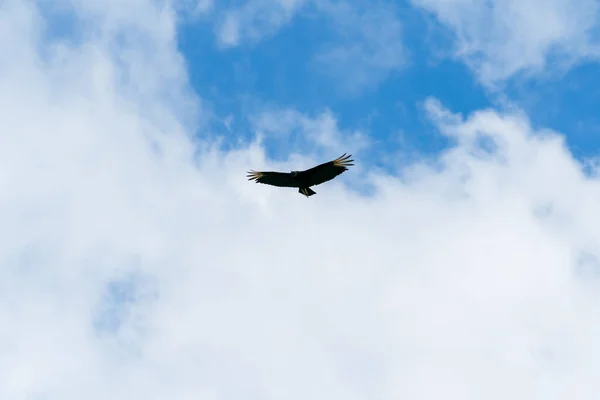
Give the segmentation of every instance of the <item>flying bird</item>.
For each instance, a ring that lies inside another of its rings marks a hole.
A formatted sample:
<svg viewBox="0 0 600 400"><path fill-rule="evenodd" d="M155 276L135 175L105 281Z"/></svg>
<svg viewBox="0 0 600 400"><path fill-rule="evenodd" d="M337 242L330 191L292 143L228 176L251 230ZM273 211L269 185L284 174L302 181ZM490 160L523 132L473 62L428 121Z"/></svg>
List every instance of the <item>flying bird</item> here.
<svg viewBox="0 0 600 400"><path fill-rule="evenodd" d="M250 170L247 176L250 180L255 180L256 182L280 187L288 187L299 188L298 192L308 197L317 193L309 187L324 183L331 180L348 169L347 167L354 165L350 159L351 155L344 154L336 159L319 165L304 171L291 171L290 173L266 171L268 172L262 172Z"/></svg>

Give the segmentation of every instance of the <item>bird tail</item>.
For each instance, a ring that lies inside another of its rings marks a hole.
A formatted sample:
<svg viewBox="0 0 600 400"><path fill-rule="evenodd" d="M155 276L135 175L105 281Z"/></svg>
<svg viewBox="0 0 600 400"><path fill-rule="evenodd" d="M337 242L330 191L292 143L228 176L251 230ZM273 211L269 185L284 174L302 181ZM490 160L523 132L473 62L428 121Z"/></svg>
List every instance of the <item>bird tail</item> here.
<svg viewBox="0 0 600 400"><path fill-rule="evenodd" d="M316 192L309 188L300 188L298 192L304 195L308 198L308 197L313 195L317 193Z"/></svg>

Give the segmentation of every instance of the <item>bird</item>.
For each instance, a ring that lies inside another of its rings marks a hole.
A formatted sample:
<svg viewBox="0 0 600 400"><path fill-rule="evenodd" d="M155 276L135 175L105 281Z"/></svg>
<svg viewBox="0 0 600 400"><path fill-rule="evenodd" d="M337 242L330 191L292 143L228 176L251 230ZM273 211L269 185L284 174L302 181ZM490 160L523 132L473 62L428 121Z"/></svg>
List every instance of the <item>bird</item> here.
<svg viewBox="0 0 600 400"><path fill-rule="evenodd" d="M263 171L258 171L250 170L247 174L248 180L253 180L258 183L281 187L288 187L299 188L298 192L307 198L317 193L311 187L331 180L345 171L351 166L354 161L350 159L351 155L343 155L333 160L303 171L292 171L288 173L283 172Z"/></svg>

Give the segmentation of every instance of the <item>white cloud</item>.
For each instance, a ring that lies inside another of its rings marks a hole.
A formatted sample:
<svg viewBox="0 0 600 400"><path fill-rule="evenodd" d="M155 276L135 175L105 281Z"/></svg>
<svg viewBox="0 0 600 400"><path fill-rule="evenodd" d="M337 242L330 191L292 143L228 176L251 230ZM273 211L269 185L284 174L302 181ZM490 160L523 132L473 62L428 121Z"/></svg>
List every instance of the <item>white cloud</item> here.
<svg viewBox="0 0 600 400"><path fill-rule="evenodd" d="M230 47L235 46L239 43L240 37L240 23L238 15L235 13L231 12L226 15L222 24L219 29L218 39L221 44L226 47Z"/></svg>
<svg viewBox="0 0 600 400"><path fill-rule="evenodd" d="M362 131L347 131L339 128L336 118L330 110L325 110L315 117L311 117L292 109L283 109L281 110L271 110L262 112L252 118L253 127L261 137L274 138L285 146L308 152L337 151L342 148L349 148L345 150L354 153L365 149L369 144L369 137Z"/></svg>
<svg viewBox="0 0 600 400"><path fill-rule="evenodd" d="M234 47L244 43L255 43L264 38L274 34L284 25L290 22L295 14L306 2L306 0L249 0L240 6L229 8L224 12L222 20L217 29L217 38L220 45L224 47Z"/></svg>
<svg viewBox="0 0 600 400"><path fill-rule="evenodd" d="M215 9L216 5L214 0L176 0L170 3L172 9L177 13L179 20L187 22L192 21L196 22L210 16Z"/></svg>
<svg viewBox="0 0 600 400"><path fill-rule="evenodd" d="M319 16L324 18L313 22L317 24L325 23L331 26L333 34L323 38L323 44L318 44L312 65L321 72L331 77L339 87L348 94L355 94L363 90L372 88L388 77L390 73L401 69L407 62L407 54L402 41L402 27L395 7L391 4L383 2L369 2L363 3L323 0L248 0L240 6L227 9L223 13L217 32L218 42L226 48L255 43L278 32L282 27L291 22L295 15L304 7L310 5L310 11L316 11Z"/></svg>
<svg viewBox="0 0 600 400"><path fill-rule="evenodd" d="M214 0L198 0L195 5L195 9L194 9L197 14L204 14L208 13L213 10L214 6Z"/></svg>
<svg viewBox="0 0 600 400"><path fill-rule="evenodd" d="M395 8L390 4L369 2L361 6L355 3L320 1L318 5L319 10L330 16L330 20L339 36L328 44L314 56L315 66L333 78L343 90L349 93L355 93L372 88L387 78L391 72L400 70L406 65L408 56L402 40L402 26Z"/></svg>
<svg viewBox="0 0 600 400"><path fill-rule="evenodd" d="M461 399L592 399L599 391L599 243L598 180L584 176L557 134L534 131L522 114L503 115L487 109L462 119L430 99L426 104L433 121L459 144L432 165L417 165L398 176L372 175L377 194L368 198L350 192L336 179L308 200L295 191L248 183L244 176L247 168L277 168L257 146L226 153L213 149L200 151L199 159L180 119L193 114L169 14L151 1L137 3L147 19L143 24L120 10L107 8L85 28L99 31L75 47L51 47L52 63L41 60L37 51L49 44L36 33L42 24L30 2L12 1L0 10L0 28L16 34L0 36L0 113L4 134L0 135L0 398L6 399L218 399L241 398L272 399L437 399L441 397ZM480 135L496 142L495 153L479 149ZM344 175L350 179L357 177L357 167Z"/></svg>
<svg viewBox="0 0 600 400"><path fill-rule="evenodd" d="M563 69L574 63L598 57L598 2L594 0L583 0L575 2L568 0L497 0L489 1L467 0L412 0L413 4L434 13L443 24L451 29L456 38L456 55L464 60L477 74L484 83L493 85L518 73L536 74L548 70Z"/></svg>

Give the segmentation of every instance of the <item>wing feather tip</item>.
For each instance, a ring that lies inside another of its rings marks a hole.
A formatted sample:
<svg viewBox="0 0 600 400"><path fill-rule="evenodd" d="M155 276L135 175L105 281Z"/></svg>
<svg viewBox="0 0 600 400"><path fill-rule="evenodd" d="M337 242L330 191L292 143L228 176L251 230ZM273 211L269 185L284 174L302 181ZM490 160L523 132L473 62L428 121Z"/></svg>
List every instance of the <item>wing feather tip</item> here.
<svg viewBox="0 0 600 400"><path fill-rule="evenodd" d="M263 173L258 171L250 170L249 172L248 170L246 177L247 175L248 180L255 180L258 184L259 179L265 175Z"/></svg>
<svg viewBox="0 0 600 400"><path fill-rule="evenodd" d="M333 165L337 167L342 168L345 170L349 169L347 167L355 165L352 163L356 160L350 159L353 155L345 153L343 155L334 160L333 161Z"/></svg>

